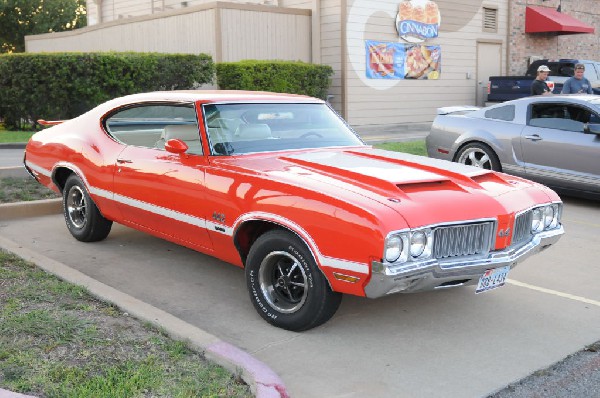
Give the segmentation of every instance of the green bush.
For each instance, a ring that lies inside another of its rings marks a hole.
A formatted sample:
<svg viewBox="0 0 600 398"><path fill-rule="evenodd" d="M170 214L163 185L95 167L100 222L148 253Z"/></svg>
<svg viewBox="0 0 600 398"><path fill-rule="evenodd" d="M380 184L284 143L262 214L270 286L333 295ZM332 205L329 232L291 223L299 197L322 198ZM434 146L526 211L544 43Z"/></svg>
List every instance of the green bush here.
<svg viewBox="0 0 600 398"><path fill-rule="evenodd" d="M330 66L310 64L300 62L244 60L245 61L220 63L216 64L217 76L217 82L220 89L227 90L237 90L266 91L297 94L302 94L325 99L333 71Z"/></svg>
<svg viewBox="0 0 600 398"><path fill-rule="evenodd" d="M159 90L192 89L198 85L213 82L214 66L212 59L209 55L142 53L110 53L58 53L12 54L0 55L0 116L7 128L22 128L23 124L34 123L39 119L67 119L75 117L112 98L135 93Z"/></svg>

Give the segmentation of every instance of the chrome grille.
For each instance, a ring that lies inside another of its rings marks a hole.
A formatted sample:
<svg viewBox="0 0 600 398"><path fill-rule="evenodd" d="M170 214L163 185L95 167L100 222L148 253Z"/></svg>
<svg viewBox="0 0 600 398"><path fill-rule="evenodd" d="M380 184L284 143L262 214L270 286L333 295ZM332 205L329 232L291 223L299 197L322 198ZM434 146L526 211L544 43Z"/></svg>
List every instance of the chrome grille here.
<svg viewBox="0 0 600 398"><path fill-rule="evenodd" d="M532 220L533 214L532 209L523 213L517 215L515 222L513 234L512 241L511 245L516 245L530 240L532 235L531 230Z"/></svg>
<svg viewBox="0 0 600 398"><path fill-rule="evenodd" d="M434 230L434 241L433 254L434 258L441 259L453 257L465 256L488 253L490 250L495 223L493 222L483 222L474 224L458 225L439 227Z"/></svg>

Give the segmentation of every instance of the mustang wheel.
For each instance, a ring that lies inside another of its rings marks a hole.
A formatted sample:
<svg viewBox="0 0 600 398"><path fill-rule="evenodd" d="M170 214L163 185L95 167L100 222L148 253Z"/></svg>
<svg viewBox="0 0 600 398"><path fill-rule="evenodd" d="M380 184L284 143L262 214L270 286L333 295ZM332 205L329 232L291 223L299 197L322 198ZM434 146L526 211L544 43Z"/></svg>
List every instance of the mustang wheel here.
<svg viewBox="0 0 600 398"><path fill-rule="evenodd" d="M469 165L485 169L497 171L501 171L500 163L497 156L494 152L488 145L480 143L470 143L460 150L457 156L457 162L462 164Z"/></svg>
<svg viewBox="0 0 600 398"><path fill-rule="evenodd" d="M63 192L63 207L65 220L68 228L73 237L80 241L87 242L99 241L105 239L111 230L112 222L103 217L87 192L84 185L79 177L73 174L67 180Z"/></svg>
<svg viewBox="0 0 600 398"><path fill-rule="evenodd" d="M332 317L341 303L342 295L331 290L325 278L317 266L310 252L304 243L295 235L287 231L279 230L272 230L259 237L250 249L246 263L246 280L252 302L258 312L265 320L274 325L288 330L297 331L307 330L320 325Z"/></svg>

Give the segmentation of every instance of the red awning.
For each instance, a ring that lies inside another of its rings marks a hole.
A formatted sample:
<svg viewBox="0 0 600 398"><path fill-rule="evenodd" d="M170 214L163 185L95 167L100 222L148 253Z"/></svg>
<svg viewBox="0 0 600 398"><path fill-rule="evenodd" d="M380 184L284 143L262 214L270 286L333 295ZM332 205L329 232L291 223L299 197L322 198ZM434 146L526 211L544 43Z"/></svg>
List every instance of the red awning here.
<svg viewBox="0 0 600 398"><path fill-rule="evenodd" d="M536 6L527 6L526 10L525 33L554 32L558 34L591 33L595 33L595 28L580 21L566 14L559 12L552 8Z"/></svg>

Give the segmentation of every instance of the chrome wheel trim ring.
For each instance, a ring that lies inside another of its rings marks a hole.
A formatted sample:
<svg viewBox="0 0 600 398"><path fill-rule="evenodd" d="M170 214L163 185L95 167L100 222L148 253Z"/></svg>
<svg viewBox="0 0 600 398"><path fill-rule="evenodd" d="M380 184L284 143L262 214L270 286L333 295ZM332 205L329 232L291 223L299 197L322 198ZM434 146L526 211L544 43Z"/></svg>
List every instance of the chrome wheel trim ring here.
<svg viewBox="0 0 600 398"><path fill-rule="evenodd" d="M279 312L289 314L298 311L304 304L306 300L308 292L308 288L307 277L304 269L300 264L297 259L287 252L283 251L275 251L268 254L261 262L258 275L258 279L261 291L266 300L270 306Z"/></svg>
<svg viewBox="0 0 600 398"><path fill-rule="evenodd" d="M66 198L66 207L67 213L69 220L75 228L82 229L86 224L87 220L87 216L85 195L81 187L75 185L70 188Z"/></svg>

